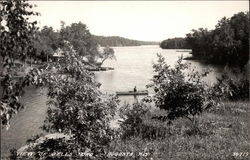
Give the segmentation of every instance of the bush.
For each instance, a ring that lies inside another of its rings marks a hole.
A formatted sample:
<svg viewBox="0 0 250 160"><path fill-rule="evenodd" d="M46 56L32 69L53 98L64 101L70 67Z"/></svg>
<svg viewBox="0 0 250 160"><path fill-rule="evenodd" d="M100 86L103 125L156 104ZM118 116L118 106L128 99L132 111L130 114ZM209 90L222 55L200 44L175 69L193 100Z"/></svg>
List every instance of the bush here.
<svg viewBox="0 0 250 160"><path fill-rule="evenodd" d="M232 73L232 71L224 71L224 72L221 77L217 79L218 81L218 82L214 87L219 91L217 92L221 92L221 95L224 99L233 101L242 100L249 100L249 81L248 77L245 72L235 71L235 73ZM238 76L235 76L236 75Z"/></svg>
<svg viewBox="0 0 250 160"><path fill-rule="evenodd" d="M121 128L123 132L122 137L122 139L125 139L131 136L138 135L140 126L142 125L143 121L143 117L146 113L148 110L144 104L138 103L134 103L131 107L129 104L125 104L119 109L120 117L124 120L121 125Z"/></svg>
<svg viewBox="0 0 250 160"><path fill-rule="evenodd" d="M156 106L156 107L168 111L166 116L169 121L174 120L178 118L185 117L195 123L195 116L202 113L205 110L213 106L216 102L213 97L213 93L206 83L202 81L202 78L206 76L210 72L205 70L202 74L193 70L190 74L186 75L184 73L185 70L190 69L189 65L185 63L182 63L183 58L181 56L179 59L174 67L175 68L170 68L170 66L166 64L164 57L158 54L158 63L153 65L154 70L155 74L152 79L153 83L149 84L148 87L154 87L155 94L152 99Z"/></svg>
<svg viewBox="0 0 250 160"><path fill-rule="evenodd" d="M47 106L49 105L46 118L42 127L47 133L61 133L69 137L69 140L65 141L60 139L45 141L43 145L39 148L39 151L43 151L45 156L49 156L50 152L66 152L71 153L84 152L89 150L96 156L104 155L105 151L113 136L113 129L111 128L109 123L115 114L115 111L118 104L118 100L117 97L110 95L105 95L100 92L98 88L101 85L95 81L92 73L88 72L80 55L75 51L70 43L66 42L65 43L62 49L63 57L58 61L54 63L48 64L49 65L42 75L41 75L36 79L41 79L41 83L45 83L48 87L47 97L48 96ZM51 144L52 147L46 148L47 144ZM50 68L54 68L52 73Z"/></svg>
<svg viewBox="0 0 250 160"><path fill-rule="evenodd" d="M153 115L149 107L148 107L143 103L141 103L137 102L139 103L134 103L132 106L128 104L125 105L120 108L120 115L124 120L121 125L122 135L121 137L123 140L128 139L132 137L139 137L143 139L148 139L146 140L161 138L165 137L167 133L167 128L163 127L165 126L153 120Z"/></svg>

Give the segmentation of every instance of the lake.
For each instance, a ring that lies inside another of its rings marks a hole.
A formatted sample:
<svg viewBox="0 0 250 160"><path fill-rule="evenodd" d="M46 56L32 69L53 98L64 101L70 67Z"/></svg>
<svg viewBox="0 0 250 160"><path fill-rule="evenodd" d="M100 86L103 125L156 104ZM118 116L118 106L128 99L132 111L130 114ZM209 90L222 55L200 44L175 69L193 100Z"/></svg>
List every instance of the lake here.
<svg viewBox="0 0 250 160"><path fill-rule="evenodd" d="M150 83L150 79L151 79L153 75L153 71L152 67L153 63L157 61L156 53L163 55L166 59L167 63L173 66L178 58L179 56L183 55L183 57L191 56L188 52L179 52L173 49L163 50L158 47L160 46L138 46L134 47L113 47L116 55L116 60L107 60L104 64L104 66L114 67L115 70L106 71L102 72L95 72L95 76L96 80L102 84L100 88L102 92L107 93L113 94L117 91L124 91L133 90L134 86L136 86L138 90L142 90L146 89L146 85ZM22 100L25 105L25 108L11 119L11 126L8 131L2 128L1 135L1 157L8 156L8 150L14 147L18 149L23 145L25 145L26 140L37 134L43 133L39 127L42 125L46 115L47 106L46 105L46 97L45 92L41 93L40 90L32 87L26 88L26 92ZM216 75L218 77L223 69L217 66L209 66L196 61L187 61L190 62L192 67L196 67L196 70L202 71L202 69L211 68L212 71L205 80L209 84L216 82ZM128 102L132 102L136 100L133 96L121 96L121 103ZM152 94L151 89L148 93ZM182 50L177 50L179 51L184 51Z"/></svg>
<svg viewBox="0 0 250 160"><path fill-rule="evenodd" d="M146 89L146 85L149 84L153 74L153 69L152 67L153 63L157 62L157 53L158 53L165 57L168 64L172 66L174 65L180 56L188 57L192 55L187 52L183 52L184 50L169 49L165 50L162 49L158 46L139 46L134 47L113 47L116 55L116 60L107 60L104 64L104 66L110 66L116 68L113 70L102 72L95 72L96 80L102 84L100 89L104 92L110 93L114 93L117 91L126 91L133 90L134 86L136 86L138 90L142 90ZM222 70L222 68L218 66L205 65L197 61L185 61L191 63L191 67L196 70L201 71L204 69L210 68L212 71L205 79L206 83L213 84L216 80L216 76L219 76ZM133 96L122 96L122 101L133 101ZM152 90L149 90L149 93L152 93Z"/></svg>

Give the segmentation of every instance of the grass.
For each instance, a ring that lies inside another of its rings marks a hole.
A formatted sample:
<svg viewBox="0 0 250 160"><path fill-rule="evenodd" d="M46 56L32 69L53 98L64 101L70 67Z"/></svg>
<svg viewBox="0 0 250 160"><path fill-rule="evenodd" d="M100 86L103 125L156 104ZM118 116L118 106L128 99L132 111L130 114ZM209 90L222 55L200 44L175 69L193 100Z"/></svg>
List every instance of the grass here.
<svg viewBox="0 0 250 160"><path fill-rule="evenodd" d="M250 159L250 102L224 102L219 106L207 112L205 112L197 118L197 127L199 128L199 132L195 131L192 122L184 118L176 120L173 124L170 125L166 122L162 122L158 120L152 119L152 116L164 114L164 112L156 109L149 110L142 118L142 125L139 126L141 132L138 133L125 139L120 138L122 131L118 129L116 138L111 143L108 148L109 159L130 160L134 159L139 160L246 160ZM149 135L153 133L153 136L145 137L145 135ZM85 157L85 159L97 159L95 158L89 158Z"/></svg>
<svg viewBox="0 0 250 160"><path fill-rule="evenodd" d="M205 159L206 160L225 160L250 159L250 102L224 102L222 105L208 112L204 113L198 117L198 125L200 132L193 132L192 125L189 120L183 119L176 120L170 127L166 124L160 123L147 117L143 121L153 127L163 128L165 126L167 133L165 137L160 137L150 140L141 138L140 134L134 136L126 140L122 140L118 139L113 141L110 146L110 150L113 152L118 152L147 153L147 156L129 157L119 157L119 159L156 159L163 160L167 159L180 160L186 159L195 160ZM239 154L245 154L240 156Z"/></svg>

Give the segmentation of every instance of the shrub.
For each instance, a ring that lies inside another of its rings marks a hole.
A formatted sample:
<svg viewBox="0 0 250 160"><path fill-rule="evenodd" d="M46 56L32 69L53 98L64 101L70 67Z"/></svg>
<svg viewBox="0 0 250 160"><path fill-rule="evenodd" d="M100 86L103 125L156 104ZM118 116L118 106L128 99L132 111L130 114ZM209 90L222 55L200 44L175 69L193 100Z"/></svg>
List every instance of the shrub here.
<svg viewBox="0 0 250 160"><path fill-rule="evenodd" d="M174 120L178 118L185 117L195 123L195 116L202 113L205 110L211 107L215 104L213 93L209 86L202 80L210 71L205 71L202 73L192 70L189 74L185 75L184 71L190 69L190 65L186 64L187 63L182 63L183 58L181 56L173 68L166 64L164 57L158 54L158 63L153 65L154 71L156 74L153 76L152 83L147 86L149 87L153 87L155 94L152 98L153 101L158 108L162 109L167 111L166 116L169 121Z"/></svg>
<svg viewBox="0 0 250 160"><path fill-rule="evenodd" d="M139 126L141 126L143 122L143 117L148 110L145 106L144 104L140 103L134 103L132 106L128 104L124 104L119 110L120 114L120 117L124 120L121 125L121 128L123 132L122 137L122 139L125 139L131 136L138 135L139 131Z"/></svg>
<svg viewBox="0 0 250 160"><path fill-rule="evenodd" d="M121 124L122 135L121 137L123 140L128 139L132 137L139 137L143 139L156 139L165 137L167 133L167 128L153 120L153 115L148 106L141 102L137 102L132 105L126 104L120 108L120 115L124 120Z"/></svg>
<svg viewBox="0 0 250 160"><path fill-rule="evenodd" d="M45 83L48 87L48 93L47 91L48 100L47 104L49 105L46 118L42 127L47 133L61 133L70 138L68 140L60 139L56 139L45 141L35 148L34 149L42 153L45 157L50 155L50 153L59 152L66 152L71 154L89 151L95 156L100 156L104 155L106 149L113 136L113 131L109 123L115 114L115 111L118 104L118 100L117 97L109 95L103 95L98 88L100 85L95 81L92 73L88 72L82 59L68 42L65 42L63 49L62 47L63 54L63 58L56 62L48 65L42 74L38 75L36 79L40 79L39 83ZM54 68L52 73L51 69ZM59 159L63 157L62 155Z"/></svg>
<svg viewBox="0 0 250 160"><path fill-rule="evenodd" d="M217 78L218 82L218 83L213 87L219 91L217 92L221 92L221 95L224 99L233 101L240 100L249 100L249 81L248 77L244 71L242 72L236 70L235 73L231 73L234 71L226 71L228 70L224 71L220 78ZM235 76L236 75L238 76Z"/></svg>

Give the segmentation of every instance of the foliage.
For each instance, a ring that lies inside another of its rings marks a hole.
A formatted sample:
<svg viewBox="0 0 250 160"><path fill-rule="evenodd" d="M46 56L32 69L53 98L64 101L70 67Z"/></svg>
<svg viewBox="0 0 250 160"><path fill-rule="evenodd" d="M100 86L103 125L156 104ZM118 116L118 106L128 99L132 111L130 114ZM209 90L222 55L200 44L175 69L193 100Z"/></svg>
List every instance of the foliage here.
<svg viewBox="0 0 250 160"><path fill-rule="evenodd" d="M125 141L117 140L112 141L110 151L113 152L117 152L150 153L146 158L142 157L137 159L172 159L177 160L190 159L202 159L206 160L210 159L217 160L222 160L249 159L249 150L250 146L249 139L249 134L250 128L246 126L250 125L249 118L250 109L249 106L249 102L241 102L223 102L223 105L214 108L202 116L198 116L199 128L206 133L202 135L198 134L190 134L188 125L191 123L186 119L180 119L175 121L171 126L171 134L168 134L163 138L151 140L143 139L141 137L137 136ZM155 123L154 127L161 127L160 123ZM239 151L244 154L239 155ZM126 159L132 159L130 156ZM152 111L155 115L155 111Z"/></svg>
<svg viewBox="0 0 250 160"><path fill-rule="evenodd" d="M173 39L168 39L163 41L160 43L160 47L163 49L189 49L190 47L187 43L185 39L183 38L171 38Z"/></svg>
<svg viewBox="0 0 250 160"><path fill-rule="evenodd" d="M164 57L158 54L158 63L153 65L154 71L156 74L153 76L152 83L147 86L149 87L153 87L155 94L153 97L153 101L158 108L168 111L166 116L169 121L174 120L178 118L185 117L193 121L194 122L196 115L201 114L205 110L213 106L215 102L212 95L212 92L205 82L202 81L202 78L206 76L210 72L205 70L202 74L196 71L193 71L187 75L183 74L185 70L189 69L188 64L182 62L182 58L181 56L174 67L175 68L170 68L170 66L166 64Z"/></svg>
<svg viewBox="0 0 250 160"><path fill-rule="evenodd" d="M36 59L44 61L47 61L53 57L53 53L55 53L59 48L63 47L64 41L68 41L72 44L74 49L82 58L86 60L86 64L91 65L97 65L101 66L103 62L107 59L115 59L114 51L111 47L106 47L103 52L99 52L97 44L94 40L86 25L80 22L78 23L74 23L69 26L65 26L65 22L61 22L62 24L62 28L58 31L54 31L52 27L45 26L41 31L37 31L36 33L37 39L34 43L36 50ZM102 60L99 63L98 60Z"/></svg>
<svg viewBox="0 0 250 160"><path fill-rule="evenodd" d="M86 57L90 63L94 63L96 58L98 55L97 43L93 40L93 38L86 25L80 22L78 23L73 23L69 26L64 26L64 22L62 25L62 27L60 31L60 35L62 40L65 40L71 43L73 47L73 48L77 53L83 57Z"/></svg>
<svg viewBox="0 0 250 160"><path fill-rule="evenodd" d="M211 63L225 64L243 67L247 63L249 59L249 12L243 13L245 12L241 12L236 14L230 18L223 18L219 21L214 30L209 30L201 28L197 30L192 30L192 32L186 35L186 40L191 47L193 56L195 57L204 59Z"/></svg>
<svg viewBox="0 0 250 160"><path fill-rule="evenodd" d="M94 81L93 73L88 72L85 67L84 62L70 44L69 42L66 42L63 48L63 58L59 61L49 65L45 68L54 68L54 72L49 72L43 71L44 74L42 74L37 78L46 83L48 87L48 99L49 97L48 105L50 106L47 112L47 115L43 129L49 133L60 132L66 135L70 135L70 142L72 142L74 151L79 152L79 151L83 152L87 149L91 150L91 152L98 155L104 153L104 147L110 142L113 132L110 127L109 123L114 115L119 100L115 96L102 95L98 88L100 84ZM48 66L53 64L53 67ZM63 75L59 73L64 73Z"/></svg>
<svg viewBox="0 0 250 160"><path fill-rule="evenodd" d="M115 59L116 60L115 54L113 53L115 53L113 49L114 48L106 47L105 47L101 53L100 51L99 58L100 60L101 58L101 62L97 65L101 66L102 66L102 65L104 62L105 61L108 59Z"/></svg>
<svg viewBox="0 0 250 160"><path fill-rule="evenodd" d="M120 138L123 140L127 140L132 138L133 137L139 137L143 139L149 140L152 139L161 138L165 137L167 133L167 129L164 126L164 124L159 126L155 125L157 122L153 120L154 115L151 113L150 109L147 105L142 102L137 102L132 105L126 104L121 107L119 111L120 111L120 116L123 120L120 125L122 133Z"/></svg>
<svg viewBox="0 0 250 160"><path fill-rule="evenodd" d="M58 49L61 42L60 38L60 34L59 33L54 31L52 27L44 26L41 31L37 31L36 34L37 38L34 42L34 46L36 49L36 58L43 61L43 62L47 61L48 63L48 59L52 57L54 52Z"/></svg>
<svg viewBox="0 0 250 160"><path fill-rule="evenodd" d="M246 74L245 72L235 71L233 74L232 71L224 71L219 79L218 77L217 79L217 83L214 87L215 90L217 90L217 92L220 92L222 98L223 98L226 100L236 101L241 100L249 100L249 78ZM232 76L235 75L237 76Z"/></svg>
<svg viewBox="0 0 250 160"><path fill-rule="evenodd" d="M103 62L107 59L115 59L114 51L113 49L109 47L105 47L103 53L98 50L97 42L96 44L95 40L87 28L87 26L81 22L77 23L73 23L66 27L64 22L60 22L62 23L62 28L58 31L54 31L52 27L49 27L45 26L41 31L37 31L36 33L37 39L34 44L37 52L36 58L45 61L52 57L54 52L59 48L63 47L64 41L68 41L72 45L74 49L81 57L82 58L86 60L86 64L93 65L97 65L101 66ZM97 61L101 60L101 62Z"/></svg>
<svg viewBox="0 0 250 160"><path fill-rule="evenodd" d="M19 98L22 93L22 89L26 84L29 79L24 78L16 79L12 78L15 72L13 67L16 60L23 61L27 59L27 57L32 57L35 52L33 45L34 33L37 29L35 25L36 25L36 21L32 22L29 21L29 16L37 15L39 14L32 11L30 11L33 6L28 3L24 0L10 0L8 1L0 1L0 44L0 58L2 58L3 62L1 67L3 67L3 77L1 81L2 90L3 90L1 97L0 103L1 111L1 121L3 126L9 126L9 121L13 114L22 108Z"/></svg>
<svg viewBox="0 0 250 160"><path fill-rule="evenodd" d="M192 55L195 57L200 57L205 55L206 51L211 49L211 45L209 37L210 33L207 29L199 28L200 29L196 30L193 29L191 34L187 34L186 40L189 45L191 46L192 50Z"/></svg>
<svg viewBox="0 0 250 160"><path fill-rule="evenodd" d="M72 158L72 157L76 159L77 155L75 147L76 147L74 141L68 137L64 136L60 136L62 137L52 138L46 138L42 140L41 139L39 143L39 139L34 139L32 143L36 144L30 147L29 147L28 151L32 152L33 153L32 157L36 159L57 159L64 160ZM20 157L30 159L32 158L30 155L30 157L23 155L25 156L18 156Z"/></svg>
<svg viewBox="0 0 250 160"><path fill-rule="evenodd" d="M122 138L126 138L131 136L138 135L140 131L139 130L139 126L141 126L143 121L143 116L148 112L148 108L143 104L138 103L134 103L132 106L132 109L131 106L128 104L126 104L121 107L119 111L120 111L120 117L124 120L121 125L121 129L124 131L123 136Z"/></svg>
<svg viewBox="0 0 250 160"><path fill-rule="evenodd" d="M34 68L28 78L32 79L32 84L39 86L44 86L48 87L47 95L49 99L47 103L49 107L47 112L47 116L42 127L46 132L59 134L62 133L66 138L47 139L28 149L35 153L35 158L52 158L50 154L63 153L68 154L68 158L62 155L58 155L56 159L74 159L82 153L91 152L95 157L104 156L109 143L112 138L114 133L109 124L115 113L116 108L119 102L116 96L108 95L103 95L98 89L100 85L99 83L95 82L93 73L87 71L85 63L81 56L74 50L72 45L68 42L64 42L62 49L63 57L58 61L53 63L49 63L39 68Z"/></svg>
<svg viewBox="0 0 250 160"><path fill-rule="evenodd" d="M150 42L134 40L129 39L121 37L115 36L106 37L104 36L99 36L93 35L94 40L101 46L103 47L112 46L132 46L149 45L158 45L158 42Z"/></svg>

